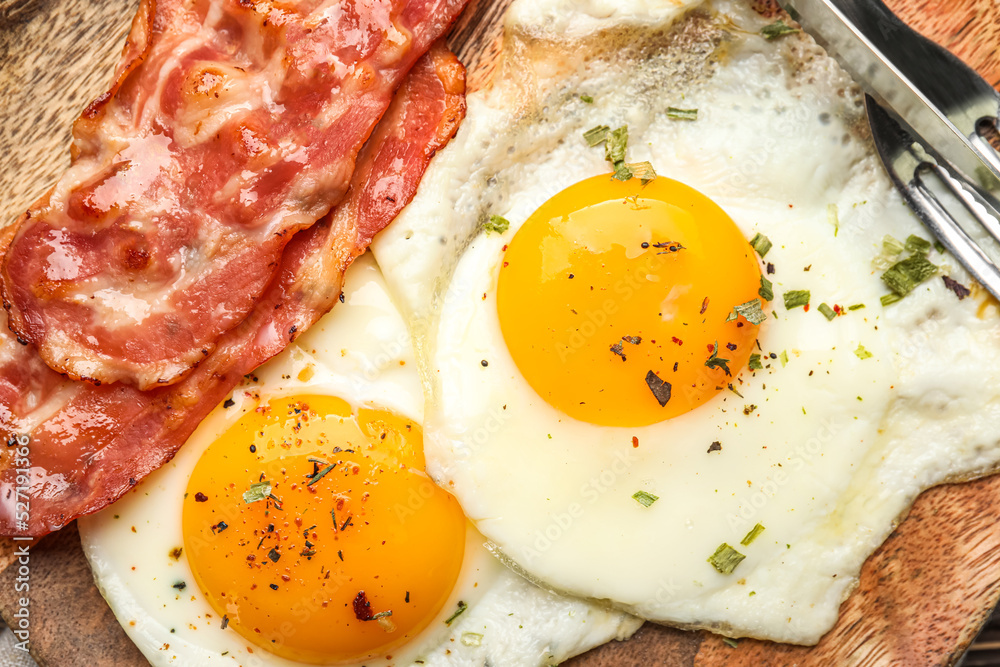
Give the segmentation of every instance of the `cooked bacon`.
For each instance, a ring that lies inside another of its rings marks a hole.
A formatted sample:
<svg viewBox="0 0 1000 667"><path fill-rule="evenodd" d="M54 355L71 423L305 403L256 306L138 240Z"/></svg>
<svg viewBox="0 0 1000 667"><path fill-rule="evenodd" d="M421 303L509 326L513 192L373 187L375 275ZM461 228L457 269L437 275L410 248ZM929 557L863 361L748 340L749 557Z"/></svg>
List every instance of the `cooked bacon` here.
<svg viewBox="0 0 1000 667"><path fill-rule="evenodd" d="M117 499L143 477L170 459L198 424L255 367L283 349L337 302L346 268L367 246L370 241L411 199L429 159L452 137L464 113L464 68L442 44L437 44L412 70L360 155L347 200L319 223L295 235L285 248L276 279L267 289L247 319L222 337L215 350L188 377L173 385L145 391L123 384L97 386L66 380L37 360L30 346L20 346L8 332L0 340L0 402L10 410L0 415L0 434L6 441L19 434L30 435L30 512L23 526L17 522L18 479L11 449L0 459L0 535L42 535L59 528L78 516L96 511Z"/></svg>
<svg viewBox="0 0 1000 667"><path fill-rule="evenodd" d="M22 216L0 270L10 327L21 340L34 344L47 365L69 377L99 383L125 382L143 389L177 382L213 352L221 336L249 315L278 268L284 246L297 232L311 226L344 197L354 171L355 159L406 72L454 20L467 0L300 0L296 2L230 0L142 0L111 90L91 104L74 126L73 164L49 193Z"/></svg>

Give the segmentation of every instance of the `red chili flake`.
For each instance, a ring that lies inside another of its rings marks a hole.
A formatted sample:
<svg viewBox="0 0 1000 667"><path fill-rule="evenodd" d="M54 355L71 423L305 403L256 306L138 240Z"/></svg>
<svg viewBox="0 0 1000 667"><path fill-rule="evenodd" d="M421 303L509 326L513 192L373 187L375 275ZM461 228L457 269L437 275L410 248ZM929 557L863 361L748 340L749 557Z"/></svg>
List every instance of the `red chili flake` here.
<svg viewBox="0 0 1000 667"><path fill-rule="evenodd" d="M198 502L205 502L209 499L206 495L201 492L197 492L195 495L195 501Z"/></svg>
<svg viewBox="0 0 1000 667"><path fill-rule="evenodd" d="M833 307L833 312L834 310L835 314L840 315L842 311L842 309L839 305L835 304Z"/></svg>
<svg viewBox="0 0 1000 667"><path fill-rule="evenodd" d="M810 308L810 303L809 305L808 303L804 305L804 312L808 312Z"/></svg>
<svg viewBox="0 0 1000 667"><path fill-rule="evenodd" d="M700 311L700 314L704 314L707 310L709 302L709 298L705 297L702 304Z"/></svg>
<svg viewBox="0 0 1000 667"><path fill-rule="evenodd" d="M672 337L671 341L679 346L683 345L683 341L680 339L676 337Z"/></svg>
<svg viewBox="0 0 1000 667"><path fill-rule="evenodd" d="M709 353L712 353L716 351L715 345L711 344L707 344L709 345L706 345L706 348Z"/></svg>
<svg viewBox="0 0 1000 667"><path fill-rule="evenodd" d="M639 444L638 437L633 435L632 440L632 444L634 448L638 448Z"/></svg>
<svg viewBox="0 0 1000 667"><path fill-rule="evenodd" d="M353 608L356 618L361 621L371 621L374 615L371 610L370 603L368 600L364 591L359 591L353 601Z"/></svg>

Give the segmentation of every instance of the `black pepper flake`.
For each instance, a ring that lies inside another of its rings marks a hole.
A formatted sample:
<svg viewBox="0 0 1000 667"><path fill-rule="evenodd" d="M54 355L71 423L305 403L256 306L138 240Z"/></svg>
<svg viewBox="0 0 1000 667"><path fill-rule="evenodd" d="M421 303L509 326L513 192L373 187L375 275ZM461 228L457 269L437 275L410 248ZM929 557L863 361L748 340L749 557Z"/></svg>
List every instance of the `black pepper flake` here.
<svg viewBox="0 0 1000 667"><path fill-rule="evenodd" d="M405 600L403 600L407 603L409 603L410 599L410 592L408 591L406 591L405 596Z"/></svg>
<svg viewBox="0 0 1000 667"><path fill-rule="evenodd" d="M610 346L610 351L621 358L623 362L626 361L626 356L623 351L623 346L621 341L618 341Z"/></svg>
<svg viewBox="0 0 1000 667"><path fill-rule="evenodd" d="M173 584L172 587L180 591L184 590L186 587L186 582L182 581L180 581Z"/></svg>
<svg viewBox="0 0 1000 667"><path fill-rule="evenodd" d="M255 444L251 444L249 448L249 450L251 453L255 453L256 451L256 446Z"/></svg>
<svg viewBox="0 0 1000 667"><path fill-rule="evenodd" d="M660 379L654 371L650 370L647 374L645 380L647 385L661 407L664 407L669 401L671 397L671 384Z"/></svg>
<svg viewBox="0 0 1000 667"><path fill-rule="evenodd" d="M775 273L775 267L773 263L767 263L767 267L766 268L767 274L772 275Z"/></svg>
<svg viewBox="0 0 1000 667"><path fill-rule="evenodd" d="M971 290L948 276L943 276L943 280L946 287L953 292L957 296L960 301L971 294Z"/></svg>
<svg viewBox="0 0 1000 667"><path fill-rule="evenodd" d="M273 590L278 590L278 585L273 583L268 586Z"/></svg>
<svg viewBox="0 0 1000 667"><path fill-rule="evenodd" d="M735 351L737 349L737 345L733 343L727 343L726 348L731 351Z"/></svg>
<svg viewBox="0 0 1000 667"><path fill-rule="evenodd" d="M229 621L228 615L224 615L220 626L220 629L225 629L228 627Z"/></svg>
<svg viewBox="0 0 1000 667"><path fill-rule="evenodd" d="M571 273L568 276L569 279L574 279L575 277L575 275Z"/></svg>
<svg viewBox="0 0 1000 667"><path fill-rule="evenodd" d="M276 562L280 559L281 555L276 549L277 548L272 548L267 555L272 562Z"/></svg>
<svg viewBox="0 0 1000 667"><path fill-rule="evenodd" d="M768 357L772 359L777 359L777 354L772 352L773 353L769 353Z"/></svg>
<svg viewBox="0 0 1000 667"><path fill-rule="evenodd" d="M205 502L209 499L208 498L205 494L201 492L197 492L195 495L195 501L198 502Z"/></svg>
<svg viewBox="0 0 1000 667"><path fill-rule="evenodd" d="M650 244L647 242L643 242L640 246L644 249L648 249Z"/></svg>
<svg viewBox="0 0 1000 667"><path fill-rule="evenodd" d="M488 367L488 365L489 365L487 360L483 359L481 362L482 367Z"/></svg>
<svg viewBox="0 0 1000 667"><path fill-rule="evenodd" d="M673 366L673 372L677 372L679 366L679 362L675 362Z"/></svg>
<svg viewBox="0 0 1000 667"><path fill-rule="evenodd" d="M703 301L699 314L704 314L707 310L709 303L709 298L706 296Z"/></svg>
<svg viewBox="0 0 1000 667"><path fill-rule="evenodd" d="M370 603L368 600L364 591L359 591L353 601L353 609L357 620L364 621L371 621L374 615L371 610Z"/></svg>
<svg viewBox="0 0 1000 667"><path fill-rule="evenodd" d="M707 451L711 453L715 451L721 451L722 449L721 443L718 441L713 441Z"/></svg>
<svg viewBox="0 0 1000 667"><path fill-rule="evenodd" d="M337 554L341 561L345 560L344 559L343 555L342 550L338 550Z"/></svg>
<svg viewBox="0 0 1000 667"><path fill-rule="evenodd" d="M233 399L232 401L232 398L228 398L224 401L223 406L223 408L227 408L231 407L236 404L235 403Z"/></svg>
<svg viewBox="0 0 1000 667"><path fill-rule="evenodd" d="M678 242L671 242L662 242L654 243L653 246L664 250L657 254L675 253L682 249L686 249L683 245Z"/></svg>
<svg viewBox="0 0 1000 667"><path fill-rule="evenodd" d="M343 303L345 302L345 298L343 292L341 292L339 296L339 300L342 304Z"/></svg>
<svg viewBox="0 0 1000 667"><path fill-rule="evenodd" d="M270 533L270 532L274 532L275 528L274 524L272 523L268 525L267 531Z"/></svg>
<svg viewBox="0 0 1000 667"><path fill-rule="evenodd" d="M213 533L220 533L228 528L228 524L224 521L221 521L216 524L210 527Z"/></svg>

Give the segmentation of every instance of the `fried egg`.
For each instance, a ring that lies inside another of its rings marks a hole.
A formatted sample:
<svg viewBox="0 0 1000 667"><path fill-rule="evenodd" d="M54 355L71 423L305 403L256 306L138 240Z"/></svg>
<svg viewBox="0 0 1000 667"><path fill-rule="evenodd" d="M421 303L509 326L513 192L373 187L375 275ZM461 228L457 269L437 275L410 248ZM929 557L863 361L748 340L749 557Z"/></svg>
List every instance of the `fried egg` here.
<svg viewBox="0 0 1000 667"><path fill-rule="evenodd" d="M642 622L619 611L543 591L504 567L485 547L482 535L468 522L454 497L431 482L425 472L421 438L423 398L406 327L388 296L377 266L365 255L347 271L344 302L277 357L260 368L202 423L175 458L107 509L80 521L81 540L99 587L128 635L153 665L412 665L552 664L614 638L628 637Z"/></svg>
<svg viewBox="0 0 1000 667"><path fill-rule="evenodd" d="M517 0L507 15L504 60L491 89L470 96L467 119L453 143L433 161L412 204L372 245L391 291L409 320L426 387L425 448L429 475L456 495L467 515L513 568L555 590L603 601L656 622L793 643L814 644L832 625L866 558L883 541L920 491L935 484L986 474L1000 462L1000 356L996 311L981 294L961 300L941 276L969 285L969 277L930 238L897 196L876 159L857 87L808 37L738 2L569 3L563 0ZM881 278L887 269L908 257L933 265L933 275L900 300ZM612 144L625 130L625 155Z"/></svg>

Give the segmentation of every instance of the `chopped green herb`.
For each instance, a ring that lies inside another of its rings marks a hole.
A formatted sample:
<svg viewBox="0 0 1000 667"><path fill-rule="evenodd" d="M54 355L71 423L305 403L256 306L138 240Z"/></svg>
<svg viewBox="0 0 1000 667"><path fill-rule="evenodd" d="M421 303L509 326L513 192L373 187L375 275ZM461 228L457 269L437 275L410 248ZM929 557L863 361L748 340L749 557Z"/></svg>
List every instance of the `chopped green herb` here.
<svg viewBox="0 0 1000 667"><path fill-rule="evenodd" d="M848 311L853 311L865 308L865 304L861 303L857 304L855 304L848 307Z"/></svg>
<svg viewBox="0 0 1000 667"><path fill-rule="evenodd" d="M587 104L591 104L594 102L594 98L592 96L588 95L580 95L580 100Z"/></svg>
<svg viewBox="0 0 1000 667"><path fill-rule="evenodd" d="M783 20L779 19L761 29L760 33L767 41L772 41L786 35L797 33L800 31L786 24Z"/></svg>
<svg viewBox="0 0 1000 667"><path fill-rule="evenodd" d="M891 267L882 275L882 279L890 290L901 297L906 295L913 290L916 286L937 273L938 267L931 263L923 254L914 254L898 262Z"/></svg>
<svg viewBox="0 0 1000 667"><path fill-rule="evenodd" d="M773 284L762 274L760 278L760 287L758 291L759 296L766 301L772 301L774 297L773 288Z"/></svg>
<svg viewBox="0 0 1000 667"><path fill-rule="evenodd" d="M583 133L583 137L590 147L596 147L605 141L608 133L610 132L610 127L606 125L599 125Z"/></svg>
<svg viewBox="0 0 1000 667"><path fill-rule="evenodd" d="M653 167L650 162L639 162L626 165L631 171L633 177L640 179L643 186L656 179L657 176Z"/></svg>
<svg viewBox="0 0 1000 667"><path fill-rule="evenodd" d="M745 559L744 555L738 552L726 543L722 543L716 550L712 556L706 560L710 563L722 574L729 574Z"/></svg>
<svg viewBox="0 0 1000 667"><path fill-rule="evenodd" d="M884 307L900 301L902 297L894 293L883 295L880 298L881 305Z"/></svg>
<svg viewBox="0 0 1000 667"><path fill-rule="evenodd" d="M768 318L763 311L760 299L756 298L746 302L735 306L730 316L726 321L732 321L736 316L741 315L752 324L758 325Z"/></svg>
<svg viewBox="0 0 1000 667"><path fill-rule="evenodd" d="M615 179L619 181L628 181L634 176L630 166L623 161L621 161L615 164L615 170L612 176Z"/></svg>
<svg viewBox="0 0 1000 667"><path fill-rule="evenodd" d="M673 107L667 107L666 114L668 118L679 120L687 120L692 121L697 120L698 113L698 109L685 109Z"/></svg>
<svg viewBox="0 0 1000 667"><path fill-rule="evenodd" d="M785 367L788 362L789 358L787 352L788 351L781 351L783 352L779 355L779 359L782 365L782 367Z"/></svg>
<svg viewBox="0 0 1000 667"><path fill-rule="evenodd" d="M945 246L939 241L935 240L934 245L935 250L940 254L943 254L946 250Z"/></svg>
<svg viewBox="0 0 1000 667"><path fill-rule="evenodd" d="M884 235L882 243L883 253L890 256L896 256L902 253L905 247L904 244L890 235Z"/></svg>
<svg viewBox="0 0 1000 667"><path fill-rule="evenodd" d="M488 221L484 223L483 227L487 234L492 233L502 234L508 230L510 224L508 220L498 215L493 214L489 217Z"/></svg>
<svg viewBox="0 0 1000 667"><path fill-rule="evenodd" d="M245 503L251 503L267 499L271 493L271 483L262 481L256 483L252 483L249 490L243 493L243 499Z"/></svg>
<svg viewBox="0 0 1000 667"><path fill-rule="evenodd" d="M748 546L766 529L761 523L757 523L746 535L741 541L740 544L744 546Z"/></svg>
<svg viewBox="0 0 1000 667"><path fill-rule="evenodd" d="M641 505L648 508L660 498L645 491L639 490L631 496L635 500Z"/></svg>
<svg viewBox="0 0 1000 667"><path fill-rule="evenodd" d="M714 344L713 350L710 356L705 362L705 366L713 369L718 368L722 368L728 377L732 375L728 366L729 359L720 358L717 356L718 348L718 340Z"/></svg>
<svg viewBox="0 0 1000 667"><path fill-rule="evenodd" d="M761 355L756 353L751 354L748 362L748 368L751 370L760 370L764 368L761 362Z"/></svg>
<svg viewBox="0 0 1000 667"><path fill-rule="evenodd" d="M607 139L605 143L605 159L618 167L618 163L623 162L625 158L626 149L628 141L628 127L625 125L614 130L607 134Z"/></svg>
<svg viewBox="0 0 1000 667"><path fill-rule="evenodd" d="M762 259L765 256L772 246L771 241L765 236L759 233L758 233L751 239L750 244Z"/></svg>
<svg viewBox="0 0 1000 667"><path fill-rule="evenodd" d="M834 236L837 237L839 230L839 214L837 205L832 203L827 205L827 213L828 221L834 228Z"/></svg>
<svg viewBox="0 0 1000 667"><path fill-rule="evenodd" d="M854 352L857 357L862 360L870 358L873 356L861 343L858 347Z"/></svg>
<svg viewBox="0 0 1000 667"><path fill-rule="evenodd" d="M907 252L916 254L917 253L926 255L932 246L931 242L915 235L911 235L906 239L904 247Z"/></svg>
<svg viewBox="0 0 1000 667"><path fill-rule="evenodd" d="M464 632L461 636L461 643L466 646L473 647L480 647L483 636L482 634L470 632Z"/></svg>
<svg viewBox="0 0 1000 667"><path fill-rule="evenodd" d="M802 307L808 305L810 300L810 290L791 290L786 292L785 292L783 296L785 308L790 310L797 307Z"/></svg>
<svg viewBox="0 0 1000 667"><path fill-rule="evenodd" d="M722 641L728 646L732 648L738 647L738 642L736 639L728 637L724 637ZM753 595L752 591L750 595Z"/></svg>
<svg viewBox="0 0 1000 667"><path fill-rule="evenodd" d="M837 317L837 313L827 304L824 302L816 309L829 321L831 321Z"/></svg>
<svg viewBox="0 0 1000 667"><path fill-rule="evenodd" d="M323 477L331 471L335 466L335 464L331 464L311 475L306 477L310 477L310 481L308 482L307 486L311 486L319 481Z"/></svg>
<svg viewBox="0 0 1000 667"><path fill-rule="evenodd" d="M468 606L464 601L459 601L458 604L457 609L449 618L445 620L446 625L450 625L455 619L467 610Z"/></svg>

